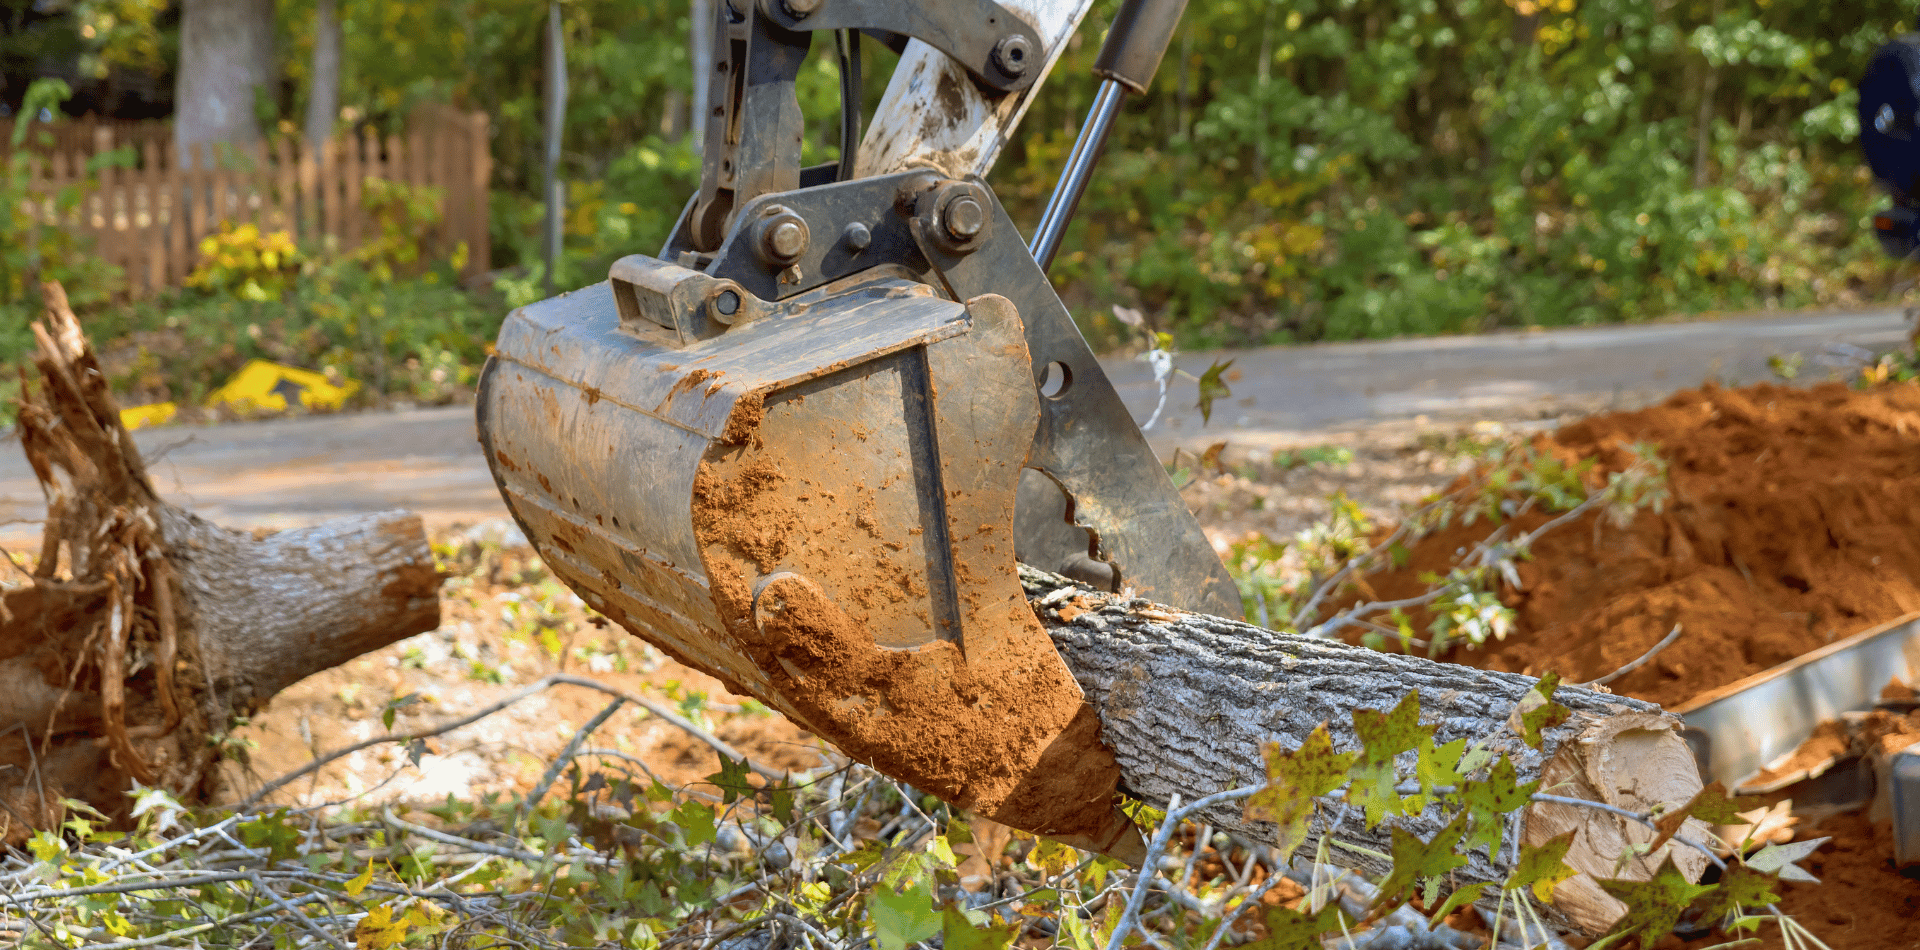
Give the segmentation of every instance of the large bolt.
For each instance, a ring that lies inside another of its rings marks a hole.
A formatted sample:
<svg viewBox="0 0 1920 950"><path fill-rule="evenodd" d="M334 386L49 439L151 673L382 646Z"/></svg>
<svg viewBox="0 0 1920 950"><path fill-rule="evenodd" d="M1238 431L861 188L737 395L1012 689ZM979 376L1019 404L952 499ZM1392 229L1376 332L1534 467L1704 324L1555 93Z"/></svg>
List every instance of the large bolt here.
<svg viewBox="0 0 1920 950"><path fill-rule="evenodd" d="M763 211L763 217L755 225L755 252L766 264L781 268L793 264L807 252L810 241L810 232L805 220L791 210L781 206L770 206Z"/></svg>
<svg viewBox="0 0 1920 950"><path fill-rule="evenodd" d="M781 5L788 14L797 19L804 19L818 10L823 0L781 0Z"/></svg>
<svg viewBox="0 0 1920 950"><path fill-rule="evenodd" d="M766 240L769 253L776 258L791 259L798 257L805 249L807 242L807 233L796 221L780 221L767 231Z"/></svg>
<svg viewBox="0 0 1920 950"><path fill-rule="evenodd" d="M977 199L969 193L962 192L948 201L943 210L944 226L949 236L956 241L963 242L971 241L981 233L986 224L985 210Z"/></svg>
<svg viewBox="0 0 1920 950"><path fill-rule="evenodd" d="M1007 75L1015 77L1023 76L1028 68L1028 59L1031 52L1029 43L1024 36L1014 35L1003 39L994 47L992 55L996 65Z"/></svg>
<svg viewBox="0 0 1920 950"><path fill-rule="evenodd" d="M871 231L864 223L854 222L847 225L843 232L842 239L844 244L851 252L858 253L865 250L870 246L872 238Z"/></svg>

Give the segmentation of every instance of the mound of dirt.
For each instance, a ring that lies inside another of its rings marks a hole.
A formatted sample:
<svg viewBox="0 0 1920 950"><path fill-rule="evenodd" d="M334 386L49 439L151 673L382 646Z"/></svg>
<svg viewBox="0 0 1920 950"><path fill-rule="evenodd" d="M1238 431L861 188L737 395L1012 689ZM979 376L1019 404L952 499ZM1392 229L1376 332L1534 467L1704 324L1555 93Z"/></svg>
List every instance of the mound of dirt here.
<svg viewBox="0 0 1920 950"><path fill-rule="evenodd" d="M1671 498L1661 513L1643 512L1623 530L1595 519L1562 527L1542 538L1502 599L1517 612L1517 631L1478 650L1453 649L1442 658L1479 667L1537 674L1552 668L1573 683L1604 676L1644 653L1679 623L1684 633L1654 660L1610 684L1613 691L1669 706L1886 621L1920 610L1920 385L1895 384L1858 392L1836 383L1804 388L1765 384L1746 388L1685 390L1652 408L1593 416L1536 438L1535 447L1570 462L1593 457L1596 480L1633 464L1632 444L1652 443L1669 465ZM1403 598L1422 591L1421 574L1442 573L1496 527L1485 520L1444 530L1415 544L1404 567L1368 578L1377 600ZM1552 516L1529 513L1516 527L1530 531Z"/></svg>

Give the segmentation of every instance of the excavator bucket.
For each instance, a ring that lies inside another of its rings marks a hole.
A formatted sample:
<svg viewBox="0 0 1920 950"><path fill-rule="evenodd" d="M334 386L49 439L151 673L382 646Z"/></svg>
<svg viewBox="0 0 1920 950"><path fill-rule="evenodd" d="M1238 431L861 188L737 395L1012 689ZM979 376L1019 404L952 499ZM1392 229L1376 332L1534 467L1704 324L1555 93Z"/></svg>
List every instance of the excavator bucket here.
<svg viewBox="0 0 1920 950"><path fill-rule="evenodd" d="M522 309L510 317L482 383L479 408L483 444L507 503L551 568L595 608L686 663L719 676L736 692L757 696L859 761L886 763L891 774L978 813L1105 851L1129 849L1132 831L1110 805L1118 771L1099 744L1097 723L1028 606L1014 570L1014 496L1040 414L1019 315L1003 297L944 300L925 284L885 278L830 288L764 308L735 284L655 261L648 276L679 291L655 297L691 326L716 314L719 299L754 305L724 333L682 344L679 333L638 313L623 322L614 284L603 283Z"/></svg>
<svg viewBox="0 0 1920 950"><path fill-rule="evenodd" d="M681 660L759 698L856 759L979 815L1120 857L1139 858L1143 843L1115 805L1119 769L1093 714L1022 594L1015 558L1116 591L1129 588L1175 607L1238 615L1238 593L1005 211L979 177L1090 0L945 0L927 5L825 0L796 5L763 0L721 7L704 181L658 258L635 254L613 264L608 281L520 309L507 318L479 388L480 438L504 499L541 555L592 607ZM840 30L844 70L851 29L895 38L904 54L865 155L906 167L853 175L853 138L843 139L844 163L801 170L793 84L812 29ZM893 96L934 100L903 108Z"/></svg>

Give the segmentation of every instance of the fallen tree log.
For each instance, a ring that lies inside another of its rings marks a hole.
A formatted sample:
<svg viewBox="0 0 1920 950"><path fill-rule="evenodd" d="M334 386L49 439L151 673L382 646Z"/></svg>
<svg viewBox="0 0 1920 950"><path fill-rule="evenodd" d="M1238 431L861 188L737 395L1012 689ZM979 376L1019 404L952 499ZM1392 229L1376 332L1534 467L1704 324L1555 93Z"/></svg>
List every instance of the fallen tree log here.
<svg viewBox="0 0 1920 950"><path fill-rule="evenodd" d="M221 528L160 500L62 288L45 284L46 319L36 326L38 383L22 391L19 438L46 496L48 511L39 558L30 572L15 562L0 600L0 844L19 844L37 830L56 826L63 818L62 798L75 798L119 821L129 814L133 781L203 802L216 791L221 736L285 686L397 640L439 626L439 579L419 517L398 510L261 536Z"/></svg>
<svg viewBox="0 0 1920 950"><path fill-rule="evenodd" d="M1703 785L1675 718L1648 702L1565 686L1552 697L1572 712L1564 722L1543 729L1538 748L1527 745L1509 723L1509 716L1538 680L1291 635L1086 589L1023 565L1019 571L1030 601L1102 723L1102 735L1120 763L1123 791L1162 807L1177 793L1182 802L1267 781L1262 746L1272 741L1291 751L1323 723L1341 752L1359 747L1351 714L1358 709L1389 710L1417 689L1423 723L1437 725L1435 743L1464 738L1510 758L1522 783L1540 779L1542 791L1640 812L1659 804L1684 807ZM1535 802L1519 812L1517 833L1505 839L1534 846L1570 830L1578 832L1565 862L1580 873L1555 889L1553 907L1563 922L1591 934L1604 932L1618 920L1626 907L1599 889L1595 879L1648 879L1670 854L1679 870L1696 880L1708 865L1704 854L1670 843L1648 854L1655 832L1614 813L1554 802ZM1352 815L1332 835L1348 846L1329 849L1335 862L1383 875L1391 843L1388 823L1371 829ZM1491 856L1484 848L1468 853L1468 864L1452 873L1451 885L1505 881L1518 852L1510 843ZM1274 843L1275 825L1245 820L1238 801L1204 813L1214 828L1257 842ZM1437 805L1421 813L1390 822L1429 841L1445 824ZM1313 820L1307 850L1328 830L1327 807ZM1415 756L1405 752L1396 764L1402 780L1412 778ZM1685 834L1704 841L1704 826L1689 818Z"/></svg>

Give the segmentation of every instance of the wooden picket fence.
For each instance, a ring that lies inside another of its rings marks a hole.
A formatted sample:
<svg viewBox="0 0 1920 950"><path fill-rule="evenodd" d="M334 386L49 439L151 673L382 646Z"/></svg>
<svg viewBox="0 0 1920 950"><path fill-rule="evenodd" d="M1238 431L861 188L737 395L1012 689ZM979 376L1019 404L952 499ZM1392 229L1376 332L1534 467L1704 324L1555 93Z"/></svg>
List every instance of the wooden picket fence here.
<svg viewBox="0 0 1920 950"><path fill-rule="evenodd" d="M250 146L192 146L182 161L166 123L94 123L46 147L33 147L33 191L44 196L40 203L42 225L68 228L89 238L96 254L125 270L130 294L137 297L182 284L199 260L199 242L226 222L255 224L265 230L290 230L305 247L328 243L347 251L378 235L379 225L362 205L363 184L371 178L439 189L443 195L441 223L423 237L423 251L444 260L465 244L464 278L474 278L489 271L488 187L491 174L487 115L443 108L417 110L404 134L383 137L368 128L336 135L317 157L294 136L277 136ZM93 156L129 145L136 156L134 168L106 167L88 175L87 166ZM76 185L81 196L78 206L61 215L54 196Z"/></svg>

